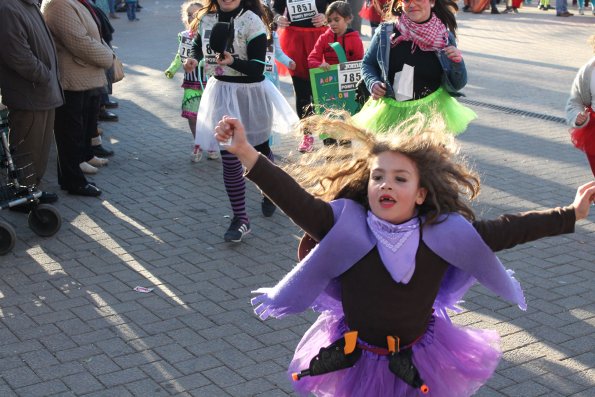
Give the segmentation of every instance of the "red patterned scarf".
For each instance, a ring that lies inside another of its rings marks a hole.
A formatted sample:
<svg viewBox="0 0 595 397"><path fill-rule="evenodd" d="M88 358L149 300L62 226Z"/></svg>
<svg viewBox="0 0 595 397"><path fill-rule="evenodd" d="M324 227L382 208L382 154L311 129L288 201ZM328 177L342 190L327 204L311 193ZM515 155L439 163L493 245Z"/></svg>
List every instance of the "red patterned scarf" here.
<svg viewBox="0 0 595 397"><path fill-rule="evenodd" d="M443 22L433 13L430 19L426 22L419 24L412 21L404 12L397 20L395 24L396 30L401 34L396 37L396 31L391 37L391 48L404 41L412 41L412 54L418 46L423 51L432 51L444 49L448 42L448 32Z"/></svg>

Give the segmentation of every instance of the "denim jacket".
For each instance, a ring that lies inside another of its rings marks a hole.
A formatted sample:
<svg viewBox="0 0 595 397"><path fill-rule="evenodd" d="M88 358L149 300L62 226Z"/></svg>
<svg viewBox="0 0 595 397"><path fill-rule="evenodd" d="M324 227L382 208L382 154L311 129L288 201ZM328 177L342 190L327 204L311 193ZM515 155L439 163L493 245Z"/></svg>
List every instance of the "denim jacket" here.
<svg viewBox="0 0 595 397"><path fill-rule="evenodd" d="M366 52L363 59L362 74L367 88L371 92L372 85L376 82L384 82L386 85L386 97L395 98L393 87L389 83L388 74L389 68L390 38L394 29L394 22L381 24L372 39L370 46ZM435 51L443 70L442 82L441 86L454 96L459 96L458 91L462 89L467 83L467 75L464 61L457 63L450 60L443 51ZM448 46L452 45L456 46L456 41L452 32L448 32Z"/></svg>

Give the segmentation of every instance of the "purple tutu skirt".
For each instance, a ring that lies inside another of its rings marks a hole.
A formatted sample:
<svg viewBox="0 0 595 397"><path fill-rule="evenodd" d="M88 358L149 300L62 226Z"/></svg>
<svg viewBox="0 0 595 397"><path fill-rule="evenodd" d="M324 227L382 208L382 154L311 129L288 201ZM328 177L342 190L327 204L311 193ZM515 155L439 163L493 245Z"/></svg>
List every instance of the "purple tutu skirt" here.
<svg viewBox="0 0 595 397"><path fill-rule="evenodd" d="M429 388L429 393L425 394L403 382L388 369L388 356L383 356L364 350L361 357L353 367L319 376L305 377L298 381L293 382L294 389L302 396L310 395L334 397L364 397L419 396L456 397L469 396L476 392L493 374L501 357L498 333L494 331L455 326L447 319L435 316L425 334L413 346L413 361L425 383ZM344 323L342 314L324 312L306 333L298 345L289 369L289 374L308 368L311 359L324 347L341 338L348 329Z"/></svg>

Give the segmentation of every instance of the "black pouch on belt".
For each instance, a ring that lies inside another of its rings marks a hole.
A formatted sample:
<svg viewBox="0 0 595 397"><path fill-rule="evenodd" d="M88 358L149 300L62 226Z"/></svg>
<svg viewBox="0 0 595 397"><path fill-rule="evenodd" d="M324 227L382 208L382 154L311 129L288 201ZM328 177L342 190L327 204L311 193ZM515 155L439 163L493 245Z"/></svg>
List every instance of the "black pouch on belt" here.
<svg viewBox="0 0 595 397"><path fill-rule="evenodd" d="M361 356L361 349L356 347L357 341L357 331L350 331L345 334L344 337L336 341L327 347L321 348L319 352L310 362L309 368L298 373L291 374L295 382L305 376L316 376L351 367L358 361Z"/></svg>

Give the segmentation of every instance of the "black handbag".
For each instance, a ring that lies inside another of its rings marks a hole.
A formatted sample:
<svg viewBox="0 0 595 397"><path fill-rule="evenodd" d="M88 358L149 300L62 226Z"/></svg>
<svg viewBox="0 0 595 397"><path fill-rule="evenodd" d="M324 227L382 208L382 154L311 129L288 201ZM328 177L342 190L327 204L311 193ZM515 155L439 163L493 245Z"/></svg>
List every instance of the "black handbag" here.
<svg viewBox="0 0 595 397"><path fill-rule="evenodd" d="M364 79L360 79L356 85L356 90L355 97L357 102L362 106L366 103L371 95L371 94L367 88Z"/></svg>

